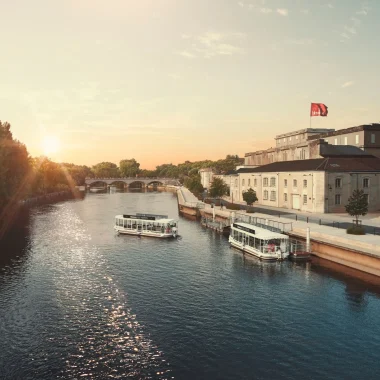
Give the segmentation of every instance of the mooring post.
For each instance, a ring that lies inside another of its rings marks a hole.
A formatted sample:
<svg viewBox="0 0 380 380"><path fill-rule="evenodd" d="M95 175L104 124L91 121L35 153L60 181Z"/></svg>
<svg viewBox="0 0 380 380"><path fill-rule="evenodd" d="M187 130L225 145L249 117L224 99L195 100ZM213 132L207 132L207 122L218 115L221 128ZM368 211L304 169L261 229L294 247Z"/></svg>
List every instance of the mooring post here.
<svg viewBox="0 0 380 380"><path fill-rule="evenodd" d="M310 227L307 227L306 232L306 251L309 252L310 252Z"/></svg>

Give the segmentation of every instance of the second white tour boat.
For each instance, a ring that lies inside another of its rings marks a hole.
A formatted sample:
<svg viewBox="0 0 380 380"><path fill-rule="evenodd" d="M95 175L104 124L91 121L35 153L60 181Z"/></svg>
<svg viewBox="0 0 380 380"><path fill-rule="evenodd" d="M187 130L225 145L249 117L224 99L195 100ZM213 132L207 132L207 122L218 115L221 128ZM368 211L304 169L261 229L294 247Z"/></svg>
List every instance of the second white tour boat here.
<svg viewBox="0 0 380 380"><path fill-rule="evenodd" d="M171 219L164 215L146 214L141 214L137 213L136 215L117 215L115 218L115 224L114 228L118 233L142 236L148 236L162 238L175 238L178 234L178 221L174 219Z"/></svg>
<svg viewBox="0 0 380 380"><path fill-rule="evenodd" d="M263 260L283 260L289 256L289 236L252 225L246 223L238 222L232 224L230 231L229 242L232 246L257 257Z"/></svg>

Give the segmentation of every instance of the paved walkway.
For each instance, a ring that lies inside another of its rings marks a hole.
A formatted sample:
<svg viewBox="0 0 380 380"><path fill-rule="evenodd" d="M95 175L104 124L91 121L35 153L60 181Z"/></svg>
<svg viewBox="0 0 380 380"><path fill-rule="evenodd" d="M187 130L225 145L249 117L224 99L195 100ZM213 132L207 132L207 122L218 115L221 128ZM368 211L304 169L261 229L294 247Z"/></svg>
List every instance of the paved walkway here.
<svg viewBox="0 0 380 380"><path fill-rule="evenodd" d="M345 229L353 224L353 217L345 213L340 214L334 213L309 213L291 209L281 208L260 205L254 206L255 212L258 212L269 215L295 220L297 215L297 220L308 221L312 224L318 224L320 223L325 225L336 226L339 222L339 227ZM380 212L378 213L371 213L361 217L362 223L368 233L374 233L374 227L380 229ZM238 204L245 208L248 206L243 202L235 202L233 203ZM380 230L376 230L376 234L380 234ZM227 198L224 200L228 202Z"/></svg>
<svg viewBox="0 0 380 380"><path fill-rule="evenodd" d="M226 209L221 210L219 206L215 206L215 215L230 218L233 216L236 218L247 216L247 215L264 219L280 223L292 223L292 229L291 233L302 238L306 238L306 234L307 228L310 228L310 237L315 240L327 242L336 245L352 249L357 251L366 253L380 258L380 236L370 234L362 235L348 235L345 229L335 228L329 226L314 224L301 221L290 220L286 218L273 216L256 212L252 214L248 214L244 211L234 211ZM205 211L212 213L211 205L205 203Z"/></svg>

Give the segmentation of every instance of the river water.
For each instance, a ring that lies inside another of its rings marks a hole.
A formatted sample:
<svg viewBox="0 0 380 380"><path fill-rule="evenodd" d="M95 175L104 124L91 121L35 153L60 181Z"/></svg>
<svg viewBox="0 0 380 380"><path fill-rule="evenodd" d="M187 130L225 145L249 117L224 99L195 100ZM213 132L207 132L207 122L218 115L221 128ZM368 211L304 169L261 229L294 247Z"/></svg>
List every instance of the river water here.
<svg viewBox="0 0 380 380"><path fill-rule="evenodd" d="M243 255L229 246L226 238L202 227L196 222L180 218L179 230L182 240L163 240L116 235L113 230L114 216L121 213L147 212L179 216L174 193L141 193L88 194L83 200L67 202L33 209L24 229L17 232L0 246L0 379L212 379L380 379L380 288L361 279L357 279L322 261L300 264L289 262L265 263Z"/></svg>

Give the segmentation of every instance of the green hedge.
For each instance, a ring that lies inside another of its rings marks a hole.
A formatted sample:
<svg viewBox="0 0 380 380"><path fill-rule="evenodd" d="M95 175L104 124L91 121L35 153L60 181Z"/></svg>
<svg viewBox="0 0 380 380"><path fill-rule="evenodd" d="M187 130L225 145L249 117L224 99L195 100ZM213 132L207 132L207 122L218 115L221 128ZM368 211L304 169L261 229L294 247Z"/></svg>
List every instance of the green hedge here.
<svg viewBox="0 0 380 380"><path fill-rule="evenodd" d="M365 231L362 227L358 226L354 226L347 228L347 234L360 235L365 235Z"/></svg>

